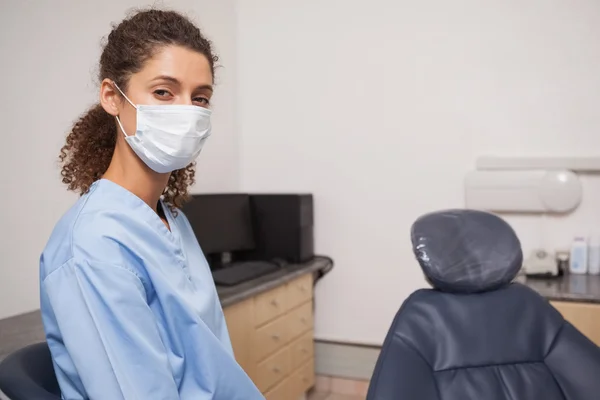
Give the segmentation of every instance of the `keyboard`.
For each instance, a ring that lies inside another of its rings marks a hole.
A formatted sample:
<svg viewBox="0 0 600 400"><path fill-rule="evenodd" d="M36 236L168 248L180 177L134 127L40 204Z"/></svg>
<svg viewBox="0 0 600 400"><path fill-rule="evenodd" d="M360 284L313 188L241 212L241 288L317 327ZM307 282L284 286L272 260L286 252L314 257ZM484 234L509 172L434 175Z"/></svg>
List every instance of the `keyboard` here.
<svg viewBox="0 0 600 400"><path fill-rule="evenodd" d="M245 261L243 262L236 262L217 270L213 271L212 274L215 284L219 286L232 286L243 283L276 271L281 268L275 263L264 261Z"/></svg>

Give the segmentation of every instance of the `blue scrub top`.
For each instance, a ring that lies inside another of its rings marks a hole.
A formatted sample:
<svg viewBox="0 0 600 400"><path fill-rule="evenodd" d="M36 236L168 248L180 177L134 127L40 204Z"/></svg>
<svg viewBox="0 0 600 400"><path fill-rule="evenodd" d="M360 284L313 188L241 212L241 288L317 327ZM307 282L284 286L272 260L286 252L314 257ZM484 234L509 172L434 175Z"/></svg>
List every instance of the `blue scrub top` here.
<svg viewBox="0 0 600 400"><path fill-rule="evenodd" d="M234 358L223 313L209 268L186 217L180 211L175 217L166 205L162 205L170 226L170 231L154 211L139 198L120 186L108 180L100 180L64 215L55 228L40 259L41 309L47 339L52 355L56 374L64 399L157 400L185 399L246 400L265 399Z"/></svg>

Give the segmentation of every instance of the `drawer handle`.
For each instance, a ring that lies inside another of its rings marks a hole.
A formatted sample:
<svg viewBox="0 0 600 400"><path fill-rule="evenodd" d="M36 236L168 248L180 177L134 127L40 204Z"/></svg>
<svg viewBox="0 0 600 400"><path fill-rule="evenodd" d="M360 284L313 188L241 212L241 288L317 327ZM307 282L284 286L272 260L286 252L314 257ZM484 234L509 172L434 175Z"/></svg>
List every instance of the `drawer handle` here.
<svg viewBox="0 0 600 400"><path fill-rule="evenodd" d="M308 353L308 349L304 348L302 348L301 351L303 354L307 354Z"/></svg>
<svg viewBox="0 0 600 400"><path fill-rule="evenodd" d="M280 367L279 369L276 365L275 367L273 367L272 371L277 374L281 372Z"/></svg>
<svg viewBox="0 0 600 400"><path fill-rule="evenodd" d="M271 305L275 307L278 307L279 305L279 304L277 300L278 299L274 299L272 300L271 301Z"/></svg>
<svg viewBox="0 0 600 400"><path fill-rule="evenodd" d="M278 334L274 334L273 333L272 338L275 341L279 341L280 337L280 335Z"/></svg>
<svg viewBox="0 0 600 400"><path fill-rule="evenodd" d="M303 284L302 286L301 284L300 289L302 292L306 292L307 290L307 289Z"/></svg>
<svg viewBox="0 0 600 400"><path fill-rule="evenodd" d="M302 317L301 320L302 323L305 324L307 323L307 319L304 317Z"/></svg>

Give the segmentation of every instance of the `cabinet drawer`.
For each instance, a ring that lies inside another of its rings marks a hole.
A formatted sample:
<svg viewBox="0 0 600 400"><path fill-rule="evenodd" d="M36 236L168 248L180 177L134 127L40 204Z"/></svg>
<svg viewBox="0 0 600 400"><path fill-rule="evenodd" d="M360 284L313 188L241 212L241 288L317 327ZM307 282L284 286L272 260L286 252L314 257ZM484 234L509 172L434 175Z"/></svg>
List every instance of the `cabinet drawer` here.
<svg viewBox="0 0 600 400"><path fill-rule="evenodd" d="M298 384L298 388L297 392L301 394L306 392L315 385L315 360L311 358L307 363L303 365L297 373L299 375L295 382Z"/></svg>
<svg viewBox="0 0 600 400"><path fill-rule="evenodd" d="M258 364L256 372L256 384L259 390L263 393L274 386L291 372L291 356L289 348L284 348L284 349L275 354Z"/></svg>
<svg viewBox="0 0 600 400"><path fill-rule="evenodd" d="M295 387L294 382L296 382L289 378L287 378L266 393L265 394L265 400L288 400L293 399L292 395L291 395L294 390L296 390L296 385Z"/></svg>
<svg viewBox="0 0 600 400"><path fill-rule="evenodd" d="M569 322L582 333L595 343L595 344L600 346L600 305L595 304L572 302L550 302L562 315Z"/></svg>
<svg viewBox="0 0 600 400"><path fill-rule="evenodd" d="M298 399L314 386L315 382L314 359L312 359L306 363L299 369L295 371L272 389L265 393L266 400L293 400Z"/></svg>
<svg viewBox="0 0 600 400"><path fill-rule="evenodd" d="M253 349L255 362L261 361L281 348L289 341L288 326L287 316L282 316L257 329L254 335L254 342Z"/></svg>
<svg viewBox="0 0 600 400"><path fill-rule="evenodd" d="M295 387L293 393L298 393L297 397L298 396L306 392L314 386L315 382L315 378L314 359L312 359L304 364L298 371L294 373L292 380Z"/></svg>
<svg viewBox="0 0 600 400"><path fill-rule="evenodd" d="M255 364L252 352L254 341L254 303L253 299L247 299L243 301L227 307L223 310L231 342L236 360L249 375Z"/></svg>
<svg viewBox="0 0 600 400"><path fill-rule="evenodd" d="M292 369L296 369L314 356L314 343L313 332L312 330L301 336L301 337L291 344L292 362Z"/></svg>
<svg viewBox="0 0 600 400"><path fill-rule="evenodd" d="M289 310L311 299L313 295L312 274L307 274L292 281L287 284L286 293L287 298L286 303Z"/></svg>
<svg viewBox="0 0 600 400"><path fill-rule="evenodd" d="M287 318L288 320L288 331L289 339L294 339L313 328L313 306L312 302L309 302L295 309L290 311Z"/></svg>
<svg viewBox="0 0 600 400"><path fill-rule="evenodd" d="M255 307L254 311L255 315L255 326L259 326L277 317L286 311L285 299L286 289L285 285L255 296Z"/></svg>

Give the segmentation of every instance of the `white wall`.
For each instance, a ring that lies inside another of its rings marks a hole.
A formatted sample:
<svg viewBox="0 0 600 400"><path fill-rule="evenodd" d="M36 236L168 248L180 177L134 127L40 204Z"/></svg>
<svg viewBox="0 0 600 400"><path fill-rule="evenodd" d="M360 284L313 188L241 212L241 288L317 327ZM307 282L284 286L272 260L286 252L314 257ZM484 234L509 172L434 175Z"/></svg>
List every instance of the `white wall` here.
<svg viewBox="0 0 600 400"><path fill-rule="evenodd" d="M1 188L0 213L1 222L0 259L0 318L38 308L38 258L55 223L77 197L67 192L60 181L57 154L72 123L97 97L96 75L102 37L110 32L112 22L120 21L132 7L145 6L151 2L140 0L66 1L3 0L0 4L0 76L2 80L0 102L0 117L3 143L0 147ZM224 67L218 70L214 120L214 134L204 150L199 162L197 191L237 191L239 184L239 151L233 123L235 66L236 62L234 0L179 0L156 3L188 13L201 24L208 36L214 41Z"/></svg>
<svg viewBox="0 0 600 400"><path fill-rule="evenodd" d="M241 135L241 185L247 191L312 191L316 199L316 251L334 256L337 267L317 288L316 337L323 339L380 344L400 303L414 290L425 285L409 246L409 226L420 214L438 209L463 206L463 178L478 155L600 155L600 3L594 0L553 1L403 0L345 0L309 1L239 0L237 9L238 83L238 124ZM541 244L551 248L566 246L573 234L600 227L600 177L584 177L585 199L579 210L568 218L546 220L542 226L536 218L511 218L527 251Z"/></svg>

